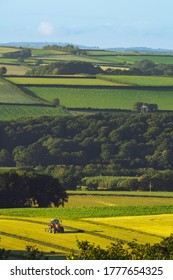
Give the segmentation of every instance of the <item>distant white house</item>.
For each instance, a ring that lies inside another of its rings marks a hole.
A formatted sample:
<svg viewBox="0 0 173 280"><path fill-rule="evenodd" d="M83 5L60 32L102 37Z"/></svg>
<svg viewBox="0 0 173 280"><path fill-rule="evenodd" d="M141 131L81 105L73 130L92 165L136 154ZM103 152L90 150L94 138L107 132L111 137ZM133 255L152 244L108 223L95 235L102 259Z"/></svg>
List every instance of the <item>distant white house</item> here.
<svg viewBox="0 0 173 280"><path fill-rule="evenodd" d="M143 113L147 113L149 110L148 106L147 105L143 105L141 108L141 112Z"/></svg>

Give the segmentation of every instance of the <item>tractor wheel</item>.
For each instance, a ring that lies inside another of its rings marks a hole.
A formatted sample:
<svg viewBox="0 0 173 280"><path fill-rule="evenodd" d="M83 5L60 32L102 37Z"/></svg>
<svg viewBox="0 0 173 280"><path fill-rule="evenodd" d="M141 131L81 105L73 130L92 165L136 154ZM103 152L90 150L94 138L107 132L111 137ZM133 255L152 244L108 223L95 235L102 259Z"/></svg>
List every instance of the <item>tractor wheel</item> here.
<svg viewBox="0 0 173 280"><path fill-rule="evenodd" d="M60 227L60 231L59 229L60 233L64 233L64 227Z"/></svg>

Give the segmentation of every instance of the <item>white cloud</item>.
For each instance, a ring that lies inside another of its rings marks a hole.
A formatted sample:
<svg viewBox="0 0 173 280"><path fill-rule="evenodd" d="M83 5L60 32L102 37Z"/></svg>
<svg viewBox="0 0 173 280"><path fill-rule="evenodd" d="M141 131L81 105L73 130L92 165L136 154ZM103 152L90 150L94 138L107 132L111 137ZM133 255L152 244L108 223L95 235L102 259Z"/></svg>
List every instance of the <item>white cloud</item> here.
<svg viewBox="0 0 173 280"><path fill-rule="evenodd" d="M50 36L53 35L55 30L53 24L49 22L41 22L38 27L38 32L42 35L46 36Z"/></svg>

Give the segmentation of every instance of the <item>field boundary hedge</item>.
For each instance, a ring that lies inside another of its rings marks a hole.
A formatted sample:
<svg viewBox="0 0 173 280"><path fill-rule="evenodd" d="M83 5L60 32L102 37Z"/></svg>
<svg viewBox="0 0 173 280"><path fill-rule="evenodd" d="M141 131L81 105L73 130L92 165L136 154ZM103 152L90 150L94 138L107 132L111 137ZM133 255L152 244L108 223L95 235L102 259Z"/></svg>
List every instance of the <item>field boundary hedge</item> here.
<svg viewBox="0 0 173 280"><path fill-rule="evenodd" d="M18 86L19 88L23 86L28 87L49 87L55 88L53 87L60 88L71 88L92 89L120 89L125 90L123 89L130 90L144 90L149 91L147 90L158 91L171 91L173 90L173 86L131 86L127 85L121 86L111 85L107 86L101 85L76 85L58 84L34 84L28 83L30 84L25 83L27 84L14 83L14 84Z"/></svg>
<svg viewBox="0 0 173 280"><path fill-rule="evenodd" d="M38 76L20 75L5 75L5 78L11 78L9 77L18 78L39 78L46 79L44 78L54 79L59 78L63 78L67 79L65 78L81 79L96 79L98 78L94 75L58 75L54 76L52 75ZM17 64L15 65L19 65L21 64ZM2 63L0 63L0 64L4 64ZM15 64L10 64L13 65Z"/></svg>
<svg viewBox="0 0 173 280"><path fill-rule="evenodd" d="M10 103L0 102L0 105L9 105L14 106L15 105L20 106L31 107L35 106L33 107L54 107L55 109L56 106L52 104L48 104L38 103Z"/></svg>
<svg viewBox="0 0 173 280"><path fill-rule="evenodd" d="M88 108L83 107L85 108L81 107L67 107L67 110L72 111L90 112L94 112L109 113L120 112L131 113L135 113L131 110L125 109L110 109L102 108L104 109L100 108L102 109L98 108L92 108L88 107Z"/></svg>

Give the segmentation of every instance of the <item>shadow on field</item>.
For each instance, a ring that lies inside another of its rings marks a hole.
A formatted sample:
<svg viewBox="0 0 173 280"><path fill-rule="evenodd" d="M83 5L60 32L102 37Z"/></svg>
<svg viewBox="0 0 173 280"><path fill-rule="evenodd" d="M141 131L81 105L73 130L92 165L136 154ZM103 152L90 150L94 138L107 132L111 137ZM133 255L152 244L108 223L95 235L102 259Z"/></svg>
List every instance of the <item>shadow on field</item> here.
<svg viewBox="0 0 173 280"><path fill-rule="evenodd" d="M69 234L80 233L84 233L85 231L86 230L82 230L78 229L80 230L68 230L64 231L63 235L64 234Z"/></svg>
<svg viewBox="0 0 173 280"><path fill-rule="evenodd" d="M11 250L7 259L8 260L24 260L27 259L23 256L26 254L26 251L22 250ZM66 260L66 255L65 257L64 253L57 253L53 251L49 251L51 252L43 252L45 256L48 260Z"/></svg>

